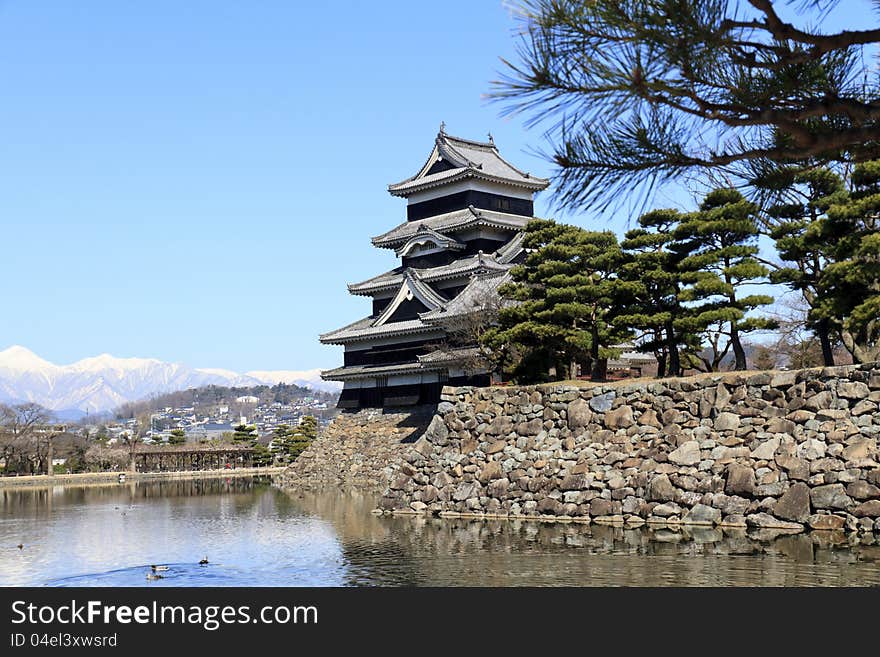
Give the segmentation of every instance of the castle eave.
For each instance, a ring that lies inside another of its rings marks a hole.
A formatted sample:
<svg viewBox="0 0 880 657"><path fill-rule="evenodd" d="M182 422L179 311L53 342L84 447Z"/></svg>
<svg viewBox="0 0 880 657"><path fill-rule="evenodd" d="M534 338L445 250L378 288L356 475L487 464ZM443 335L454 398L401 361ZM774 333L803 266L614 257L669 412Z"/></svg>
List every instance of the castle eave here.
<svg viewBox="0 0 880 657"><path fill-rule="evenodd" d="M375 326L371 325L375 319L371 316L337 330L320 335L320 343L342 345L374 339L437 331L436 327L425 324L420 319L416 319Z"/></svg>
<svg viewBox="0 0 880 657"><path fill-rule="evenodd" d="M438 371L444 369L444 363L428 363L417 362L394 365L382 366L346 366L320 372L322 379L329 381L341 381L363 379L368 379L376 377Z"/></svg>

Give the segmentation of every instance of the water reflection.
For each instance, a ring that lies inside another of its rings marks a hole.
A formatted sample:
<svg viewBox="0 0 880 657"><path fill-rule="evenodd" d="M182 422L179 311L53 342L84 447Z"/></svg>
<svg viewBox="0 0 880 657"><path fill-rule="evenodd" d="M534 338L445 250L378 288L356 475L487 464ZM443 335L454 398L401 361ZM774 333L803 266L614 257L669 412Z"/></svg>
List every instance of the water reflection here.
<svg viewBox="0 0 880 657"><path fill-rule="evenodd" d="M262 480L232 478L93 486L0 490L0 585L210 586L382 585L387 586L649 585L788 586L880 585L880 547L873 538L827 533L788 536L770 532L704 528L662 529L631 529L595 525L374 516L375 499L371 496L335 491L286 494ZM151 563L168 564L164 579L148 582L145 576ZM206 554L211 560L207 567L197 563Z"/></svg>
<svg viewBox="0 0 880 657"><path fill-rule="evenodd" d="M306 511L331 521L340 539L347 568L347 585L485 586L663 586L849 586L880 585L880 548L873 537L848 536L841 532L786 535L777 532L693 527L672 530L509 520L477 520L412 517L377 517L370 514L375 500L358 495L297 494L297 503Z"/></svg>

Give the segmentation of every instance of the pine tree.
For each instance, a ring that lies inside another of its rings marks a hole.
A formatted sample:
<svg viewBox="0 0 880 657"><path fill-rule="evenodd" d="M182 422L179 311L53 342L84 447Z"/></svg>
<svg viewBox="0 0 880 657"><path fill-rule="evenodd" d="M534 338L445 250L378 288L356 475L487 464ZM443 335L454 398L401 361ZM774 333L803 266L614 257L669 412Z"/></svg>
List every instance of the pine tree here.
<svg viewBox="0 0 880 657"><path fill-rule="evenodd" d="M766 211L765 226L783 263L771 271L770 280L775 283L783 283L801 295L810 309L820 304L819 279L832 258L832 246L826 238L824 209L828 206L827 198L844 190L842 178L829 169L786 166L777 169L755 180L754 184L760 192L770 195L771 200ZM833 338L834 325L829 317L819 317L808 322L808 328L814 332L819 341L825 365L834 365Z"/></svg>
<svg viewBox="0 0 880 657"><path fill-rule="evenodd" d="M823 237L832 246L833 261L822 270L818 285L820 301L810 314L818 320L826 319L837 324L843 343L856 362L865 363L880 359L880 160L857 164L851 175L852 191L834 194L826 199L828 205Z"/></svg>
<svg viewBox="0 0 880 657"><path fill-rule="evenodd" d="M186 436L184 430L179 428L171 430L168 439L168 445L180 445L186 443Z"/></svg>
<svg viewBox="0 0 880 657"><path fill-rule="evenodd" d="M638 218L639 228L628 231L621 245L628 258L621 268L620 278L630 284L628 302L623 303L619 314L614 320L617 325L631 328L642 333L636 347L641 351L654 354L658 362L657 377L682 375L681 351L694 351L699 341L697 336L682 329L682 321L690 312L681 301L680 294L683 286L681 274L681 256L668 248L674 241L674 232L684 215L673 209L659 209L647 213Z"/></svg>
<svg viewBox="0 0 880 657"><path fill-rule="evenodd" d="M624 257L613 231L594 232L548 220L533 220L527 225L523 245L529 252L523 264L513 268L511 273L514 283L502 286L501 294L520 303L501 309L499 316L499 327L486 333L486 343L493 348L514 345L526 352L537 353L558 363L559 371L564 367L570 377L575 377L578 360L588 360L592 380L603 380L606 375L608 358L620 353L613 347L629 337L629 331L614 324L612 320L619 307L619 299L628 284L617 279ZM519 368L521 378L536 378L534 374Z"/></svg>
<svg viewBox="0 0 880 657"><path fill-rule="evenodd" d="M256 437L253 434L255 427L242 424L234 427L233 440L234 442L242 444L252 444L256 441Z"/></svg>
<svg viewBox="0 0 880 657"><path fill-rule="evenodd" d="M734 351L734 369L747 370L746 354L742 344L742 335L755 330L774 328L775 322L765 318L747 317L747 313L774 300L768 295L742 294L741 287L763 282L770 272L758 260L756 207L734 189L719 189L708 193L697 212L687 214L675 231L676 241L670 248L682 257L683 281L688 284L680 297L694 304L689 320L683 326L690 331L702 331L709 338L712 348L712 358L703 360L710 369L716 369L729 348ZM719 340L726 338L724 345Z"/></svg>
<svg viewBox="0 0 880 657"><path fill-rule="evenodd" d="M506 74L495 85L494 97L506 102L510 112L528 112L532 123L547 121L553 148L558 203L571 210L632 198L632 192L651 193L659 184L701 171L720 170L740 180L762 165L795 161L844 162L875 157L880 139L880 76L869 55L880 38L876 14L852 11L852 1L803 0L523 0L518 61L507 62ZM838 27L842 21L853 29L833 29L820 23L828 15ZM794 4L796 13L785 15Z"/></svg>

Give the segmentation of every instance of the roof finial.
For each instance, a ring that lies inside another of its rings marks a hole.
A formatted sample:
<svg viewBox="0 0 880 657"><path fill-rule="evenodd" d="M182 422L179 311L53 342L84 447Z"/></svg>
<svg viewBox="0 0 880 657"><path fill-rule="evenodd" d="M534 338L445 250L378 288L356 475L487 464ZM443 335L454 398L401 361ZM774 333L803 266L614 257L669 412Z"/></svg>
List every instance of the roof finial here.
<svg viewBox="0 0 880 657"><path fill-rule="evenodd" d="M446 126L445 121L441 121L439 131L440 135L445 135L445 128Z"/></svg>
<svg viewBox="0 0 880 657"><path fill-rule="evenodd" d="M493 144L494 146L494 140L492 135L491 132L488 132L488 137L489 143Z"/></svg>

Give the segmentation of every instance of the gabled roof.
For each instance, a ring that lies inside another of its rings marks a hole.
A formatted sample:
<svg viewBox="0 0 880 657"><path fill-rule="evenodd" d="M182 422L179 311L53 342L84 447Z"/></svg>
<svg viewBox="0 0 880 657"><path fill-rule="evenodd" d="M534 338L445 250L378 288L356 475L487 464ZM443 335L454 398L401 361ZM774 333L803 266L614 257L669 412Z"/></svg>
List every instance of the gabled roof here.
<svg viewBox="0 0 880 657"><path fill-rule="evenodd" d="M464 289L456 296L437 309L421 313L418 317L427 324L440 324L449 318L466 315L484 310L487 299L497 299L497 303L508 306L512 301L497 298L497 290L500 285L511 280L509 269L499 272L489 272L474 276Z"/></svg>
<svg viewBox="0 0 880 657"><path fill-rule="evenodd" d="M432 243L441 248L459 251L465 249L467 245L440 233L423 223L418 228L414 234L401 246L395 252L397 257L408 255L415 246Z"/></svg>
<svg viewBox="0 0 880 657"><path fill-rule="evenodd" d="M381 326L387 323L401 304L405 301L415 298L431 311L442 306L445 300L427 285L421 282L409 269L403 275L403 282L396 296L376 319L372 326Z"/></svg>
<svg viewBox="0 0 880 657"><path fill-rule="evenodd" d="M405 270L398 292L378 317L371 316L339 329L320 336L320 342L328 344L342 344L370 338L421 332L436 329L422 323L419 319L391 322L390 319L403 302L415 298L427 308L429 312L441 308L447 301L426 284L418 279L411 270Z"/></svg>
<svg viewBox="0 0 880 657"><path fill-rule="evenodd" d="M509 267L509 262L522 252L521 239L514 238L515 244L508 243L493 254L478 254L463 257L448 264L426 269L410 269L396 268L365 281L348 285L349 293L357 295L370 295L396 288L402 283L405 273L409 272L422 283L432 283L447 279L463 278L486 271L506 271Z"/></svg>
<svg viewBox="0 0 880 657"><path fill-rule="evenodd" d="M404 222L391 230L372 239L372 245L382 248L397 248L408 240L424 226L440 234L447 235L473 227L484 226L513 231L521 231L533 217L476 208L470 205L467 209L457 210L420 220Z"/></svg>
<svg viewBox="0 0 880 657"><path fill-rule="evenodd" d="M387 186L392 195L406 197L415 192L468 178L475 178L537 191L544 189L549 185L549 180L536 177L520 170L502 158L491 137L489 142L479 142L447 135L442 125L436 138L434 146L426 162L416 174L400 182ZM439 161L445 161L451 167L444 170L429 173L432 167Z"/></svg>

